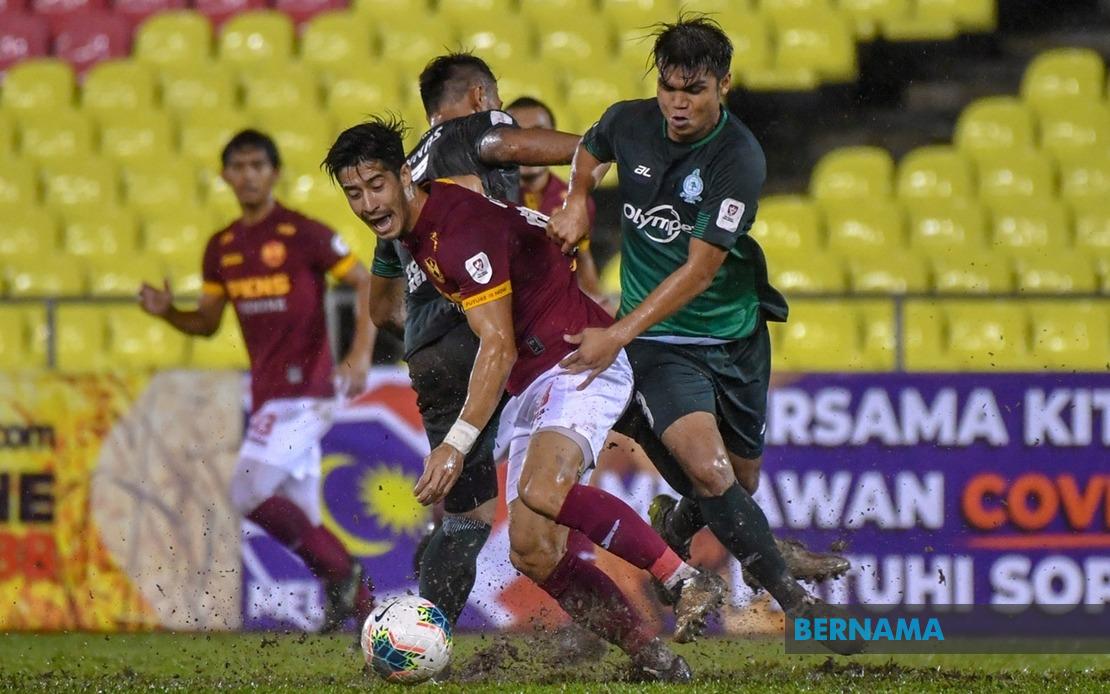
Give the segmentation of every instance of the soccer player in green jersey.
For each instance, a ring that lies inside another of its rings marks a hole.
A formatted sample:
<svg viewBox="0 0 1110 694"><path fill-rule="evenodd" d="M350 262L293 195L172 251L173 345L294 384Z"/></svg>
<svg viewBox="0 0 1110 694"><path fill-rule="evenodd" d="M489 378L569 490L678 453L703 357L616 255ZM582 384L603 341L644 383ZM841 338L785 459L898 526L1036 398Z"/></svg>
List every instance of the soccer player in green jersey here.
<svg viewBox="0 0 1110 694"><path fill-rule="evenodd" d="M622 207L621 302L617 323L606 328L590 328L566 338L579 348L561 364L572 373L589 373L586 383L608 368L622 349L627 350L650 425L680 465L681 503L658 498L653 505L653 522L676 551L688 554L689 540L705 524L790 615L806 613L815 602L791 575L763 513L751 496L759 479L770 368L770 346L766 320L786 320L787 302L768 282L764 254L749 234L766 172L764 153L751 132L721 105L730 84L731 43L714 20L698 16L660 27L652 53L658 74L657 98L616 103L584 136L575 156L567 202L550 220L549 235L569 253L588 230L586 198L593 185L591 174L603 162L617 162ZM673 484L675 471L663 471Z"/></svg>

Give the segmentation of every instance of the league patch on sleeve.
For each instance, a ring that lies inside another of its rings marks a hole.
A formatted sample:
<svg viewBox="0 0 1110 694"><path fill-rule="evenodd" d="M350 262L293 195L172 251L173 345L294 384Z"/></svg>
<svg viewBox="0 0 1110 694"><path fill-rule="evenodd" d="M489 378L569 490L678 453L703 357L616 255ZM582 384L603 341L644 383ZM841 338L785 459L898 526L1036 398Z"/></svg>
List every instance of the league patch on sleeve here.
<svg viewBox="0 0 1110 694"><path fill-rule="evenodd" d="M331 241L331 247L337 256L346 256L350 254L350 249L347 243L337 234L333 234Z"/></svg>
<svg viewBox="0 0 1110 694"><path fill-rule="evenodd" d="M465 260L465 266L468 273L474 281L480 284L487 284L491 281L493 274L492 266L486 252L481 252Z"/></svg>
<svg viewBox="0 0 1110 694"><path fill-rule="evenodd" d="M725 198L721 203L716 221L717 226L731 232L736 232L738 228L745 209L744 203L731 198Z"/></svg>

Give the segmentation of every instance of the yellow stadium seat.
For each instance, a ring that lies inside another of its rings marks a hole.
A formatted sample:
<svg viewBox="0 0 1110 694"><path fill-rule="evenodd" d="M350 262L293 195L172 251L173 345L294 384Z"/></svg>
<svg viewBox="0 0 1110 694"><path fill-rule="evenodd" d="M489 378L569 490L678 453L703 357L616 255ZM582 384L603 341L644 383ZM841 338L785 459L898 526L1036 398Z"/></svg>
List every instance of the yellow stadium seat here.
<svg viewBox="0 0 1110 694"><path fill-rule="evenodd" d="M0 369L8 369L17 370L44 366L44 350L34 343L39 339L39 334L45 321L42 309L16 305L0 305Z"/></svg>
<svg viewBox="0 0 1110 694"><path fill-rule="evenodd" d="M1060 370L1104 371L1110 367L1110 323L1105 305L1098 302L1080 302L1045 301L1029 304L1032 341L1033 367Z"/></svg>
<svg viewBox="0 0 1110 694"><path fill-rule="evenodd" d="M854 256L848 258L851 288L853 292L898 294L924 292L929 289L929 277L925 258L918 254L899 249L891 249L880 255L870 255Z"/></svg>
<svg viewBox="0 0 1110 694"><path fill-rule="evenodd" d="M309 20L301 36L300 47L300 58L303 63L318 71L344 71L352 64L360 66L368 64L371 60L371 34L369 24L352 12L336 11L321 14Z"/></svg>
<svg viewBox="0 0 1110 694"><path fill-rule="evenodd" d="M85 269L78 258L62 255L6 258L8 293L14 297L53 297L82 295L86 289Z"/></svg>
<svg viewBox="0 0 1110 694"><path fill-rule="evenodd" d="M827 231L829 249L846 257L864 254L885 254L905 246L905 220L900 206L894 202L875 198L862 205L857 201L831 201L823 204Z"/></svg>
<svg viewBox="0 0 1110 694"><path fill-rule="evenodd" d="M114 166L111 162L90 158L78 160L53 162L43 167L42 174L44 185L43 203L50 209L63 209L71 206L90 205L112 206L118 199L118 184Z"/></svg>
<svg viewBox="0 0 1110 694"><path fill-rule="evenodd" d="M963 152L976 153L991 150L1004 150L1034 146L1034 121L1032 109L1015 97L987 97L974 102L964 109L957 122L953 143Z"/></svg>
<svg viewBox="0 0 1110 694"><path fill-rule="evenodd" d="M57 59L43 58L23 61L10 68L4 76L2 93L0 93L0 104L6 110L16 112L56 112L60 110L67 110L73 106L75 94L75 80L73 71L69 64Z"/></svg>
<svg viewBox="0 0 1110 694"><path fill-rule="evenodd" d="M909 18L911 7L910 0L839 0L838 5L840 11L847 15L853 23L856 36L865 41L871 41L879 35L881 26L893 21L897 22Z"/></svg>
<svg viewBox="0 0 1110 694"><path fill-rule="evenodd" d="M514 13L516 0L438 0L435 15L437 21L444 22L464 33L495 24L507 16Z"/></svg>
<svg viewBox="0 0 1110 694"><path fill-rule="evenodd" d="M646 26L659 22L673 22L677 19L678 11L677 3L673 0L601 0L599 8L602 15L617 26L626 26L631 25Z"/></svg>
<svg viewBox="0 0 1110 694"><path fill-rule="evenodd" d="M371 114L382 114L399 103L400 87L396 73L388 71L376 71L354 70L337 75L327 90L325 110L335 117L338 127L344 128L367 119Z"/></svg>
<svg viewBox="0 0 1110 694"><path fill-rule="evenodd" d="M1110 199L1110 157L1096 155L1064 159L1060 165L1060 195L1069 202L1078 203Z"/></svg>
<svg viewBox="0 0 1110 694"><path fill-rule="evenodd" d="M100 124L100 153L105 157L119 163L149 160L163 160L173 158L175 149L170 120L163 112L150 110L129 112L125 115L116 114L102 118Z"/></svg>
<svg viewBox="0 0 1110 694"><path fill-rule="evenodd" d="M948 333L947 353L953 364L958 370L980 371L1022 369L1029 368L1029 326L1024 307L1013 303L1001 301L981 302L953 302L945 305L944 310Z"/></svg>
<svg viewBox="0 0 1110 694"><path fill-rule="evenodd" d="M62 246L66 252L78 256L113 256L117 257L134 255L137 247L138 233L137 222L133 212L121 208L94 206L77 206L66 209L63 221Z"/></svg>
<svg viewBox="0 0 1110 694"><path fill-rule="evenodd" d="M954 19L945 17L923 17L912 11L909 15L898 17L891 17L882 22L880 26L881 37L892 42L941 41L951 41L956 39L960 33L958 24Z"/></svg>
<svg viewBox="0 0 1110 694"><path fill-rule="evenodd" d="M356 0L353 4L357 13L375 20L387 19L402 14L415 14L426 18L429 14L429 3L424 0Z"/></svg>
<svg viewBox="0 0 1110 694"><path fill-rule="evenodd" d="M813 171L810 181L810 195L819 200L868 199L887 198L892 194L894 171L893 159L885 149L874 147L847 147L831 151L822 157Z"/></svg>
<svg viewBox="0 0 1110 694"><path fill-rule="evenodd" d="M721 26L733 45L733 53L732 66L735 78L739 70L771 67L773 57L770 26L766 18L759 14L744 12L727 12L720 16ZM651 45L650 40L640 44L640 65L646 66Z"/></svg>
<svg viewBox="0 0 1110 694"><path fill-rule="evenodd" d="M166 258L190 258L199 266L205 245L212 234L218 229L208 214L194 205L183 207L166 207L149 211L142 220L142 248L147 252Z"/></svg>
<svg viewBox="0 0 1110 694"><path fill-rule="evenodd" d="M986 152L977 159L979 197L985 201L1002 201L1012 198L1049 198L1055 195L1055 173L1051 160L1039 151L1019 149L1010 151Z"/></svg>
<svg viewBox="0 0 1110 694"><path fill-rule="evenodd" d="M269 113L259 119L258 126L275 141L283 161L283 172L294 174L304 171L316 172L320 170L320 163L332 142L332 128L328 120L319 112L304 111L277 112Z"/></svg>
<svg viewBox="0 0 1110 694"><path fill-rule="evenodd" d="M491 65L501 65L511 61L528 60L534 59L533 52L534 39L532 26L524 20L514 16L500 18L494 23L474 27L460 31L459 44L463 50L469 51L481 56Z"/></svg>
<svg viewBox="0 0 1110 694"><path fill-rule="evenodd" d="M3 211L0 223L0 256L24 256L37 255L48 256L55 251L57 244L57 227L54 218L41 208L30 206L9 208Z"/></svg>
<svg viewBox="0 0 1110 694"><path fill-rule="evenodd" d="M313 171L304 171L286 176L286 184L282 198L283 203L296 209L300 209L318 199L331 200L346 205L341 189L334 182L327 174L317 168Z"/></svg>
<svg viewBox="0 0 1110 694"><path fill-rule="evenodd" d="M186 337L163 321L145 314L136 306L109 308L107 319L110 338L108 354L113 364L126 369L163 369L183 366L186 361Z"/></svg>
<svg viewBox="0 0 1110 694"><path fill-rule="evenodd" d="M1066 249L1020 257L1016 261L1018 291L1050 293L1094 293L1097 289L1097 280L1093 262L1089 255L1081 251Z"/></svg>
<svg viewBox="0 0 1110 694"><path fill-rule="evenodd" d="M238 66L253 66L266 63L284 63L292 56L294 31L292 20L285 14L277 11L263 10L243 12L231 18L222 27L219 39L219 55L221 59Z"/></svg>
<svg viewBox="0 0 1110 694"><path fill-rule="evenodd" d="M958 151L946 146L926 146L911 151L903 158L898 167L897 184L897 197L907 200L972 197L974 193L970 161Z"/></svg>
<svg viewBox="0 0 1110 694"><path fill-rule="evenodd" d="M167 65L160 70L160 79L162 102L165 109L175 114L188 114L216 110L229 110L237 107L237 88L235 78L230 66L216 62L198 62Z"/></svg>
<svg viewBox="0 0 1110 694"><path fill-rule="evenodd" d="M356 219L354 224L349 224L335 229L348 245L352 253L365 267L369 268L372 264L377 241L373 233Z"/></svg>
<svg viewBox="0 0 1110 694"><path fill-rule="evenodd" d="M1100 292L1103 294L1110 294L1110 256L1104 256L1096 259L1096 266L1101 279L1100 286Z"/></svg>
<svg viewBox="0 0 1110 694"><path fill-rule="evenodd" d="M864 368L876 371L888 371L895 368L897 335L894 317L894 307L891 301L882 300L878 301L855 301L850 304L857 314L861 330L861 351Z"/></svg>
<svg viewBox="0 0 1110 694"><path fill-rule="evenodd" d="M374 25L380 41L381 64L393 66L415 76L429 60L444 53L446 48L456 43L457 38L452 28L444 23L429 22L423 15L413 13L395 16Z"/></svg>
<svg viewBox="0 0 1110 694"><path fill-rule="evenodd" d="M215 222L216 227L221 228L229 224L241 215L241 210L234 192L217 171L203 168L200 172L202 196L204 203L203 207Z"/></svg>
<svg viewBox="0 0 1110 694"><path fill-rule="evenodd" d="M207 61L211 55L213 39L211 25L207 19L198 13L190 11L161 12L145 21L136 31L134 57L145 63L163 66L173 64L193 64Z"/></svg>
<svg viewBox="0 0 1110 694"><path fill-rule="evenodd" d="M106 311L103 307L83 305L63 305L57 309L55 324L56 367L60 370L70 372L90 372L110 370L114 367L121 368L125 365L113 364L107 352L107 336Z"/></svg>
<svg viewBox="0 0 1110 694"><path fill-rule="evenodd" d="M611 58L611 27L608 21L602 18L584 24L579 17L564 17L563 19L542 28L539 34L539 60L550 65L589 74L597 74L597 66L607 64Z"/></svg>
<svg viewBox="0 0 1110 694"><path fill-rule="evenodd" d="M917 12L919 16L928 19L950 19L955 21L960 28L966 31L981 32L992 31L996 24L997 0L917 0Z"/></svg>
<svg viewBox="0 0 1110 694"><path fill-rule="evenodd" d="M0 110L0 159L8 159L15 156L17 151L16 140L16 134L17 128L16 124L9 114Z"/></svg>
<svg viewBox="0 0 1110 694"><path fill-rule="evenodd" d="M591 0L520 0L520 14L533 22L534 26L541 28L546 24L570 16L579 18L585 23L593 21L596 10L596 4Z"/></svg>
<svg viewBox="0 0 1110 694"><path fill-rule="evenodd" d="M784 69L804 69L811 70L829 82L853 82L857 76L856 45L848 21L834 10L814 10L798 14L784 14L774 21L777 48L775 66Z"/></svg>
<svg viewBox="0 0 1110 694"><path fill-rule="evenodd" d="M934 257L954 257L970 252L981 252L985 247L985 241L987 220L985 211L978 203L965 200L951 200L908 205L908 212L911 248Z"/></svg>
<svg viewBox="0 0 1110 694"><path fill-rule="evenodd" d="M785 293L819 293L844 291L847 287L845 272L840 260L834 256L818 252L807 251L798 254L784 255L780 254L769 261L769 271L772 285Z"/></svg>
<svg viewBox="0 0 1110 694"><path fill-rule="evenodd" d="M536 61L529 61L516 64L508 64L497 71L499 95L506 103L525 95L540 99L556 110L557 116L561 111L565 101L564 91L561 85L558 72L549 65Z"/></svg>
<svg viewBox="0 0 1110 694"><path fill-rule="evenodd" d="M903 331L904 369L911 371L938 371L950 369L943 337L943 306L946 302L934 299L908 301L904 304L903 323Z"/></svg>
<svg viewBox="0 0 1110 694"><path fill-rule="evenodd" d="M183 162L172 159L136 162L123 167L121 174L125 202L131 209L143 214L165 210L188 210L194 208L198 203L197 182L191 166Z"/></svg>
<svg viewBox="0 0 1110 694"><path fill-rule="evenodd" d="M1110 109L1104 103L1076 100L1072 102L1057 102L1043 105L1039 110L1040 120L1040 141L1041 147L1061 159L1087 155L1096 152L1102 153L1104 160L1110 150Z"/></svg>
<svg viewBox="0 0 1110 694"><path fill-rule="evenodd" d="M202 369L228 369L243 370L249 367L249 358L235 316L226 310L218 333L209 338L196 338L191 341L191 353L190 366Z"/></svg>
<svg viewBox="0 0 1110 694"><path fill-rule="evenodd" d="M1049 200L1022 200L1014 199L991 205L992 227L992 245L996 248L1014 252L1025 252L1039 253L1043 251L1065 247L1069 240L1069 220L1066 208L1060 202Z"/></svg>
<svg viewBox="0 0 1110 694"><path fill-rule="evenodd" d="M242 112L231 110L200 110L182 121L180 127L180 155L191 163L210 169L222 169L220 156L225 146L236 133L247 127L248 119Z"/></svg>
<svg viewBox="0 0 1110 694"><path fill-rule="evenodd" d="M81 112L65 110L36 112L27 114L21 119L20 129L21 155L30 160L37 162L55 161L89 157L92 151L92 125Z"/></svg>
<svg viewBox="0 0 1110 694"><path fill-rule="evenodd" d="M569 80L567 87L567 109L578 124L586 124L598 121L607 109L616 102L633 98L632 87L634 78L630 75L623 74L621 70L613 70L606 73L592 76L582 76Z"/></svg>
<svg viewBox="0 0 1110 694"><path fill-rule="evenodd" d="M240 75L244 90L243 106L255 115L277 112L292 116L301 111L318 109L321 102L319 88L314 75L307 66L297 63L286 65L257 65L244 69Z"/></svg>
<svg viewBox="0 0 1110 694"><path fill-rule="evenodd" d="M790 317L781 331L781 340L772 353L778 352L781 368L790 371L841 371L862 369L863 365L858 317L849 302L831 305L825 302L794 301L791 305Z"/></svg>
<svg viewBox="0 0 1110 694"><path fill-rule="evenodd" d="M769 17L777 19L783 16L796 16L803 13L827 11L831 8L830 0L756 0L756 6L759 11Z"/></svg>
<svg viewBox="0 0 1110 694"><path fill-rule="evenodd" d="M148 65L132 60L113 60L97 64L89 72L85 79L81 92L82 110L96 114L101 114L153 109L155 105L155 75Z"/></svg>
<svg viewBox="0 0 1110 694"><path fill-rule="evenodd" d="M750 91L763 92L810 92L818 89L821 80L814 70L807 68L789 68L770 67L766 68L742 68L734 82L740 84Z"/></svg>
<svg viewBox="0 0 1110 694"><path fill-rule="evenodd" d="M1110 257L1110 203L1107 198L1090 200L1074 206L1075 224L1075 244L1076 248L1095 255L1104 255Z"/></svg>
<svg viewBox="0 0 1110 694"><path fill-rule="evenodd" d="M980 252L969 252L956 256L934 258L933 263L934 285L936 293L953 294L1007 293L1013 290L1014 278L1009 260L1003 254Z"/></svg>
<svg viewBox="0 0 1110 694"><path fill-rule="evenodd" d="M1105 70L1102 57L1094 50L1082 48L1059 48L1045 51L1036 56L1026 69L1021 84L1021 95L1025 101L1036 106L1051 105L1063 100L1069 101L1084 100L1094 102L1100 99L1105 78Z"/></svg>
<svg viewBox="0 0 1110 694"><path fill-rule="evenodd" d="M651 62L651 51L654 39L653 28L647 22L628 25L616 25L615 49L617 54L617 62L622 66L641 75L646 75L652 67ZM653 88L656 81L656 76L654 72L650 75ZM760 65L765 65L770 58L766 58ZM764 20L762 27L764 32L767 32ZM734 63L736 56L736 52L734 43ZM769 40L764 36L765 44Z"/></svg>
<svg viewBox="0 0 1110 694"><path fill-rule="evenodd" d="M156 257L137 254L89 258L86 262L86 270L90 295L98 297L125 297L132 298L136 296L143 282L160 287L164 274L163 270Z"/></svg>
<svg viewBox="0 0 1110 694"><path fill-rule="evenodd" d="M177 257L167 258L163 266L166 277L170 282L171 287L176 296L196 297L200 295L203 282L202 271L202 259L199 255L195 257Z"/></svg>
<svg viewBox="0 0 1110 694"><path fill-rule="evenodd" d="M800 196L791 196L784 195L767 197L760 201L757 215L749 234L773 257L793 253L805 253L824 246L824 240L821 236L821 222L818 208L810 199Z"/></svg>
<svg viewBox="0 0 1110 694"><path fill-rule="evenodd" d="M14 162L9 160L4 166L0 166L0 209L27 208L36 205L38 201L38 188L33 165L29 162Z"/></svg>

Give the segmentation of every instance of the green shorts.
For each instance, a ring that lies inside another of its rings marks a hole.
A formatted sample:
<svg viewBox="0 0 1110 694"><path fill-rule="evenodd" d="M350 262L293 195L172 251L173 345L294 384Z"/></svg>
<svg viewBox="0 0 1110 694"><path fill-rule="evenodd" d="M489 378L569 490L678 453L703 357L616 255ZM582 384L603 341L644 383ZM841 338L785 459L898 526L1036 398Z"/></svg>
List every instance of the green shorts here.
<svg viewBox="0 0 1110 694"><path fill-rule="evenodd" d="M749 459L759 458L763 450L768 389L771 367L770 339L766 324L761 322L755 332L747 338L718 345L680 345L645 339L634 340L626 349L632 365L637 391L645 406L653 430L660 437L669 426L685 415L696 412L707 412L714 415L727 450L731 453Z"/></svg>

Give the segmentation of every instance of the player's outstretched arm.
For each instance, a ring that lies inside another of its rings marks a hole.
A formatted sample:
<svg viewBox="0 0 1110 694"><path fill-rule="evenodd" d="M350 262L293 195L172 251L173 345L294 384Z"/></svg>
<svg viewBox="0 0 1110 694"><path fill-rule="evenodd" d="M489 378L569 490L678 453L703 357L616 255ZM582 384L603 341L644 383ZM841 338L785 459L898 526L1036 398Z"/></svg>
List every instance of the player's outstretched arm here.
<svg viewBox="0 0 1110 694"><path fill-rule="evenodd" d="M727 250L695 238L690 240L688 260L664 280L632 311L608 328L589 328L578 334L566 337L568 342L578 345L578 349L559 364L571 373L590 373L579 387L581 389L612 364L621 349L652 326L672 315L709 287L725 259Z"/></svg>
<svg viewBox="0 0 1110 694"><path fill-rule="evenodd" d="M588 235L590 226L588 204L589 195L600 180L596 172L607 170L607 164L596 157L583 145L579 145L573 157L568 193L562 208L554 211L547 226L547 236L560 245L563 253L569 253Z"/></svg>
<svg viewBox="0 0 1110 694"><path fill-rule="evenodd" d="M420 503L427 505L439 501L450 491L462 470L464 457L470 451L480 432L490 421L502 396L506 382L517 358L512 316L512 296L508 295L468 309L466 315L469 326L479 339L479 347L469 379L467 398L458 419L441 444L426 457L424 473L413 489Z"/></svg>
<svg viewBox="0 0 1110 694"><path fill-rule="evenodd" d="M355 307L355 330L349 351L336 367L336 377L346 396L353 397L364 390L367 376L371 364L374 344L377 336L377 329L371 319L370 315L372 275L361 263L356 262L340 279L346 284L355 288L356 292Z"/></svg>
<svg viewBox="0 0 1110 694"><path fill-rule="evenodd" d="M225 295L206 292L202 294L195 311L181 311L174 306L174 298L168 279L165 279L161 290L144 282L140 287L138 298L141 308L147 313L161 318L179 331L189 335L208 337L216 333L221 323L226 300Z"/></svg>
<svg viewBox="0 0 1110 694"><path fill-rule="evenodd" d="M580 136L560 131L533 128L527 129L500 127L492 130L482 138L479 144L479 155L484 164L504 166L508 165L535 166L563 165L571 162L580 141Z"/></svg>

